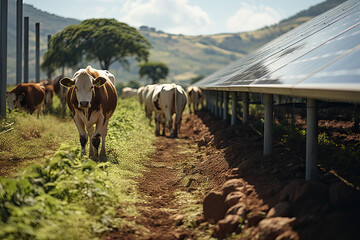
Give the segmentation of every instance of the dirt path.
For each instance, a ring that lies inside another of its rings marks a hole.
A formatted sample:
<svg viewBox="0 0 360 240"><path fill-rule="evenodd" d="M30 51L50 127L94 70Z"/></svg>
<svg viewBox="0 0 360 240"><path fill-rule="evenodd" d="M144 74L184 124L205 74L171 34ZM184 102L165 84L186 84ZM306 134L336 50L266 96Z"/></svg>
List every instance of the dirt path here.
<svg viewBox="0 0 360 240"><path fill-rule="evenodd" d="M141 227L137 229L126 232L113 232L105 239L164 239L168 240L175 239L195 239L204 232L197 229L188 227L189 222L193 221L203 222L202 213L202 202L203 198L208 191L218 184L216 181L209 181L207 174L208 165L203 169L199 169L200 163L205 153L205 149L199 149L194 137L198 136L205 126L200 118L195 115L184 115L179 138L170 138L166 136L159 136L154 144L156 149L150 158L142 177L138 179L138 189L143 198L144 202L137 205L140 216L133 220ZM228 166L225 162L220 164L220 172L226 170Z"/></svg>

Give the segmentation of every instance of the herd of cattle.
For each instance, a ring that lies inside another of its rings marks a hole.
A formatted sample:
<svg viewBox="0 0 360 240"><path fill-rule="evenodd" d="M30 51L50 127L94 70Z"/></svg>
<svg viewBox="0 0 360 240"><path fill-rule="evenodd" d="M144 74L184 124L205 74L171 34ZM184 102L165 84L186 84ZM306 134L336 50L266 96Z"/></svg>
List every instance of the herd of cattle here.
<svg viewBox="0 0 360 240"><path fill-rule="evenodd" d="M100 143L100 138L102 144L100 153L100 157L105 157L105 138L107 134L108 123L116 108L118 97L115 86L115 76L106 70L98 70L89 66L85 69L80 69L70 78L62 76L57 77L54 81L44 81L41 83L25 83L19 84L6 94L9 111L16 108L23 110L31 114L37 111L38 118L44 105L46 111L52 108L52 98L55 93L58 96L64 108L66 103L71 112L79 134L82 154L85 154L85 146L90 138L89 157L95 160L99 160L98 151ZM157 84L155 85L147 85L138 89L124 88L122 91L122 98L125 98L138 95L140 104L144 106L146 117L149 118L150 124L154 112L156 127L155 135L160 135L160 124L163 128L162 135L165 135L165 127L167 123L171 137L177 137L179 133L182 114L188 102L190 112L198 110L199 104L203 102L203 95L200 89L196 87L188 87L185 91L181 86L174 84ZM175 113L175 123L173 122L172 117Z"/></svg>

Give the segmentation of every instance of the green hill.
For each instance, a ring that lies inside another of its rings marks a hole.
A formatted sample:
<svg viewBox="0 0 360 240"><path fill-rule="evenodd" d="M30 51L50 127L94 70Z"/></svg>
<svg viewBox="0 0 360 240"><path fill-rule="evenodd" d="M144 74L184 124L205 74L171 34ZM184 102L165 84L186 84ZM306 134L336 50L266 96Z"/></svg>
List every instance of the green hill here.
<svg viewBox="0 0 360 240"><path fill-rule="evenodd" d="M169 66L170 70L168 81L174 81L186 85L191 78L198 75L207 75L227 65L236 59L240 58L268 42L303 23L308 20L330 9L345 1L343 0L327 0L327 1L311 7L277 24L254 31L237 33L228 33L209 35L189 36L169 34L147 27L143 27L139 30L151 42L153 46L150 57L150 61L160 61L165 63ZM24 4L24 16L30 16L31 28L30 76L30 80L34 78L35 67L34 56L34 22L41 22L41 33L42 39L41 46L42 54L46 49L46 45L47 35L55 33L61 30L68 25L81 23L78 20L62 18L36 9L29 5ZM9 30L9 46L8 81L12 84L15 80L15 25L10 23ZM130 80L138 80L137 65L134 61L131 61L129 72L124 70L119 64L113 64L110 69L115 75L118 82L127 82ZM15 0L9 0L10 16L15 24ZM96 67L99 67L97 63L90 63ZM72 75L72 70L69 70L68 75ZM141 81L145 82L145 78Z"/></svg>

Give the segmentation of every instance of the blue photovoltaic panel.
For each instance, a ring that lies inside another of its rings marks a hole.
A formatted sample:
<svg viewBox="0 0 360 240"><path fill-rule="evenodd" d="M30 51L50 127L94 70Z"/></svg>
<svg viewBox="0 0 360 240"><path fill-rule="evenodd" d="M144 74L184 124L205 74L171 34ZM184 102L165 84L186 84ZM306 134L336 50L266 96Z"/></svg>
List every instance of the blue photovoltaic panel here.
<svg viewBox="0 0 360 240"><path fill-rule="evenodd" d="M308 89L319 90L323 89L335 91L345 91L360 92L360 80L359 76L360 62L359 56L360 34L360 0L350 0L292 30L267 44L258 50L201 80L195 84L206 89L262 92L278 94L286 94L307 97L306 91L297 91L301 89ZM321 91L320 98L328 98L345 96L345 100L360 101L360 95L349 94L350 98L345 94L323 95L330 93ZM335 84L344 86L336 88L330 84Z"/></svg>

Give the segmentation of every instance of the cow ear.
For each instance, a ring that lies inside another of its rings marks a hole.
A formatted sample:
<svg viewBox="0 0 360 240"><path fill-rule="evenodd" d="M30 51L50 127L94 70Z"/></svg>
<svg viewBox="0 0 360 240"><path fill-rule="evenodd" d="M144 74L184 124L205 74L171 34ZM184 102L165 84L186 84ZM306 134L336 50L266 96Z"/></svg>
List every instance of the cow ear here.
<svg viewBox="0 0 360 240"><path fill-rule="evenodd" d="M72 87L75 83L75 81L67 77L64 78L63 77L60 81L60 84L65 87L68 88Z"/></svg>
<svg viewBox="0 0 360 240"><path fill-rule="evenodd" d="M105 84L107 80L106 79L106 78L100 76L96 78L93 82L93 83L96 87L100 87L104 84Z"/></svg>

